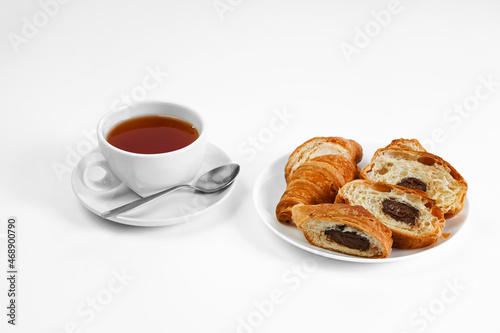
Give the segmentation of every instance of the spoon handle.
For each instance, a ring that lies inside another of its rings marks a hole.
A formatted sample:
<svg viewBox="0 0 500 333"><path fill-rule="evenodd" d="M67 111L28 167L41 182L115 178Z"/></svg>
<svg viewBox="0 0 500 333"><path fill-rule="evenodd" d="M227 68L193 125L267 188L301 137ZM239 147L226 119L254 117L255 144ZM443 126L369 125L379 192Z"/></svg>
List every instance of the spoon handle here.
<svg viewBox="0 0 500 333"><path fill-rule="evenodd" d="M109 218L120 214L124 212L128 211L145 204L154 200L166 194L174 191L183 187L193 187L190 185L185 184L181 185L178 185L161 191L152 195L145 197L141 198L126 204L113 209L103 213L99 215L104 218Z"/></svg>

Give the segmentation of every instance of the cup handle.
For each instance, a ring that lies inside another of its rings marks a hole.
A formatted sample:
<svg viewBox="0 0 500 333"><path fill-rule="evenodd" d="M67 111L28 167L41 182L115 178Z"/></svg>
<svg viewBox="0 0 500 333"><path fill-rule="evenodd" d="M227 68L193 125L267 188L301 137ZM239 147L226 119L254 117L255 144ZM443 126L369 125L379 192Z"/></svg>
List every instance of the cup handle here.
<svg viewBox="0 0 500 333"><path fill-rule="evenodd" d="M120 185L122 181L116 177L110 168L104 156L98 152L93 152L83 157L78 164L78 172L83 183L87 188L94 191L103 192L112 190ZM103 170L105 172L103 176L93 174L92 176L91 172L95 172L101 169L101 174Z"/></svg>

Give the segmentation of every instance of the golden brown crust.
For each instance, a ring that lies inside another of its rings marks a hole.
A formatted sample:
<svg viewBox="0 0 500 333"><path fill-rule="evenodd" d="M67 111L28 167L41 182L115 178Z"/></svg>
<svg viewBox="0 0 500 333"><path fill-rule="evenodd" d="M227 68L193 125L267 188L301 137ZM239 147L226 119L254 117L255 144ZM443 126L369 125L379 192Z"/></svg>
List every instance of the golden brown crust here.
<svg viewBox="0 0 500 333"><path fill-rule="evenodd" d="M367 210L361 206L352 206L344 204L320 204L316 205L300 205L293 208L293 218L298 228L304 231L306 223L318 223L317 221L335 222L353 227L361 230L365 233L374 237L381 243L381 252L373 256L373 258L384 258L389 255L393 241L391 237L391 230L382 223L372 214ZM331 250L331 248L326 247L317 241L312 233L303 232L309 243ZM341 249L334 250L342 253L353 254L344 251Z"/></svg>
<svg viewBox="0 0 500 333"><path fill-rule="evenodd" d="M359 163L362 159L363 153L362 147L356 141L339 137L315 137L303 143L303 144L296 148L289 158L285 170L285 178L288 184L291 175L299 166L313 158L324 155L339 154L352 159L355 163Z"/></svg>
<svg viewBox="0 0 500 333"><path fill-rule="evenodd" d="M375 180L373 173L375 164L388 156L397 158L401 160L415 161L419 163L423 166L432 166L436 165L441 167L448 172L451 177L456 181L459 188L453 199L453 203L447 208L442 205L437 199L442 193L436 190L434 194L431 194L429 188L426 192L428 196L438 201L438 204L443 211L445 218L448 219L454 217L463 209L468 185L464 179L456 169L450 164L439 156L427 152L398 148L383 148L377 150L372 158L370 163L361 170L360 177L369 180ZM391 179L390 181L385 180L383 181L395 185L402 179ZM436 178L433 178L433 183L443 181L443 179L434 180ZM435 176L433 175L429 175L430 178Z"/></svg>
<svg viewBox="0 0 500 333"><path fill-rule="evenodd" d="M367 180L356 180L347 184L339 190L335 203L341 203L353 205L361 205L376 216L379 216L379 220L391 229L394 242L393 246L402 249L413 249L420 248L434 244L442 237L442 231L445 225L445 219L442 210L436 205L435 201L427 196L424 192L395 185ZM398 228L386 222L390 217L385 217L379 204L373 198L378 197L382 198L386 197L395 198L406 198L422 205L421 209L426 209L433 218L429 217L428 219L433 221L433 229L425 232L421 232L417 229L408 231ZM353 197L353 192L349 190L355 187L360 187L373 190L371 194L367 191L363 195L363 199ZM367 198L366 202L362 203L364 198Z"/></svg>
<svg viewBox="0 0 500 333"><path fill-rule="evenodd" d="M391 143L385 148L395 148L408 149L416 151L428 152L426 150L420 143L417 139L407 139L399 138L401 139L396 139L391 141Z"/></svg>
<svg viewBox="0 0 500 333"><path fill-rule="evenodd" d="M351 160L340 155L324 155L312 159L304 163L298 168L294 172L281 199L276 208L276 217L281 222L292 223L292 215L291 211L292 207L298 204L308 205L309 204L330 203L334 200L338 190L345 184L358 177L358 169L356 164Z"/></svg>

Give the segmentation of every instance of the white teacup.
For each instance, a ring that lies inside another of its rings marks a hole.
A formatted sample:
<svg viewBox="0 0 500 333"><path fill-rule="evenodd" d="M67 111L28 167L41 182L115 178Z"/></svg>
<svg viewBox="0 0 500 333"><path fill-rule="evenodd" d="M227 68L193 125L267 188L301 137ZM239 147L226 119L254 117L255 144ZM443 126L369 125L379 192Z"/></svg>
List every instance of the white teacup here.
<svg viewBox="0 0 500 333"><path fill-rule="evenodd" d="M97 191L108 191L123 183L142 197L149 195L171 186L192 181L197 174L203 162L206 144L206 129L200 114L187 107L172 103L164 102L142 102L118 110L112 111L103 116L97 125L97 137L101 153L89 154L80 161L78 168L84 183L88 188ZM144 115L162 115L175 117L186 121L194 125L200 134L194 142L183 148L170 152L151 154L132 153L118 148L107 142L106 138L110 130L123 121ZM99 179L93 179L89 173L91 168L99 167L105 170L105 175Z"/></svg>

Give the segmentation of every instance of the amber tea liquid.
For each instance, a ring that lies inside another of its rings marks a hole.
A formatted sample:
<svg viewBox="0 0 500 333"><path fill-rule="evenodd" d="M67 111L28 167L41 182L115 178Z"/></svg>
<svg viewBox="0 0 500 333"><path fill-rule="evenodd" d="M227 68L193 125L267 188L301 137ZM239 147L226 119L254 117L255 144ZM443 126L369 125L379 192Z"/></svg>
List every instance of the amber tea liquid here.
<svg viewBox="0 0 500 333"><path fill-rule="evenodd" d="M129 119L117 124L108 134L106 140L112 145L118 148L132 153L149 154L154 154L170 152L186 147L195 141L200 136L194 125L184 120L175 117L159 115L148 115Z"/></svg>

